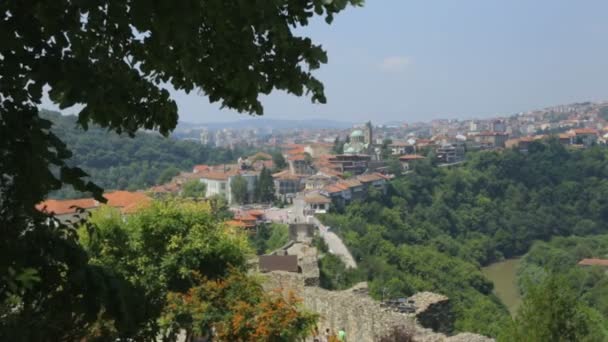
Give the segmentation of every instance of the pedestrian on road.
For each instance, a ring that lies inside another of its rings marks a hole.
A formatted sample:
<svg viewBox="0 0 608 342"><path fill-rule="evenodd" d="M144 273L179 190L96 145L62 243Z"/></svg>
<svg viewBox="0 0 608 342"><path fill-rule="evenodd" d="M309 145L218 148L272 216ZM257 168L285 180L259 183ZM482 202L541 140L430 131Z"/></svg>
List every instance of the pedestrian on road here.
<svg viewBox="0 0 608 342"><path fill-rule="evenodd" d="M346 333L344 329L345 328L341 328L338 333L338 340L341 342L346 342Z"/></svg>

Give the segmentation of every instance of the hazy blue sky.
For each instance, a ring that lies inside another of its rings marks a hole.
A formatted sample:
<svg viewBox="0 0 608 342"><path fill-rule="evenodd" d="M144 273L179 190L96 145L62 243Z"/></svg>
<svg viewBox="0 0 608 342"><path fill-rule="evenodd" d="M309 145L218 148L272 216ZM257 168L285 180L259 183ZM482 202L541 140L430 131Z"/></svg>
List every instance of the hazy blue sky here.
<svg viewBox="0 0 608 342"><path fill-rule="evenodd" d="M281 93L274 93L263 99L266 118L321 118L351 121L373 120L379 122L392 120L413 121L444 117L470 118L512 113L557 104L579 101L608 99L608 0L368 0L363 8L350 8L338 15L331 26L320 20L300 31L328 49L329 61L316 74L325 84L328 103L324 105L313 105L308 98L297 98ZM243 116L208 103L205 97L174 92L180 111L180 120L196 122L234 120Z"/></svg>

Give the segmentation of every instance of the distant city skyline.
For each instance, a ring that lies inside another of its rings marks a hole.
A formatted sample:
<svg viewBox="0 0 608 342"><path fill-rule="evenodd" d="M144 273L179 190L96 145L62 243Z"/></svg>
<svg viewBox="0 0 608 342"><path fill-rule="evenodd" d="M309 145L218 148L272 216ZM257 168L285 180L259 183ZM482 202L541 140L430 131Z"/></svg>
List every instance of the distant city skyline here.
<svg viewBox="0 0 608 342"><path fill-rule="evenodd" d="M480 118L511 114L561 104L608 99L608 45L602 44L608 32L608 24L603 17L608 11L608 2L600 0L577 2L566 0L520 0L500 1L474 0L430 2L421 0L390 0L386 1L368 1L363 8L349 8L338 15L331 26L318 19L313 20L310 26L297 31L319 43L328 51L329 62L314 73L325 85L328 104L311 104L308 97L297 97L276 92L262 99L266 118L306 120L323 119L352 122L360 122L371 119L379 123L394 121L416 122L442 118ZM242 120L249 119L248 115L220 109L218 104L210 104L205 96L171 91L180 111L180 121L198 123ZM46 99L42 106L53 108Z"/></svg>

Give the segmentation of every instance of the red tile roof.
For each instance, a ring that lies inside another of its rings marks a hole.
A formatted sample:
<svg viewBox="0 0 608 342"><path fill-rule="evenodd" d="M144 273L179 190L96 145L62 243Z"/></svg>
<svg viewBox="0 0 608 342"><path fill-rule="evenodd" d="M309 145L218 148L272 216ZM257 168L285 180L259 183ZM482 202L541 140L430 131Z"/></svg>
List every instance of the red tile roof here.
<svg viewBox="0 0 608 342"><path fill-rule="evenodd" d="M274 179L285 180L299 180L301 177L298 175L292 174L289 170L285 170L280 172L279 172L272 175L272 176Z"/></svg>
<svg viewBox="0 0 608 342"><path fill-rule="evenodd" d="M42 211L49 213L53 213L56 215L61 215L75 213L77 207L85 209L88 209L96 207L98 202L92 198L82 198L84 199L64 200L55 200L53 199L47 200L35 206L37 210Z"/></svg>
<svg viewBox="0 0 608 342"><path fill-rule="evenodd" d="M124 213L131 213L148 204L151 200L148 196L141 192L115 191L116 192L105 193L104 196L107 200L106 205L120 209ZM58 215L71 214L76 213L76 207L87 209L91 209L99 206L101 204L92 198L82 198L84 199L64 200L55 200L53 199L42 202L36 206L37 210Z"/></svg>
<svg viewBox="0 0 608 342"><path fill-rule="evenodd" d="M229 170L227 171L211 171L205 172L200 175L200 177L204 179L217 180L221 180L226 181L232 176L238 175L238 171Z"/></svg>
<svg viewBox="0 0 608 342"><path fill-rule="evenodd" d="M204 172L210 170L210 167L207 165L202 164L200 165L195 165L193 168L193 172L195 173Z"/></svg>
<svg viewBox="0 0 608 342"><path fill-rule="evenodd" d="M236 220L228 220L230 221L226 221L225 223L230 226L242 228L246 228L247 226L244 222Z"/></svg>
<svg viewBox="0 0 608 342"><path fill-rule="evenodd" d="M288 160L295 161L302 161L306 160L306 155L302 153L297 153L299 154L291 154L288 156Z"/></svg>
<svg viewBox="0 0 608 342"><path fill-rule="evenodd" d="M608 259L597 259L593 258L591 259L582 259L578 264L578 265L585 266L601 266L608 267Z"/></svg>
<svg viewBox="0 0 608 342"><path fill-rule="evenodd" d="M248 214L257 218L263 217L265 215L264 211L258 210L252 210L248 211Z"/></svg>
<svg viewBox="0 0 608 342"><path fill-rule="evenodd" d="M308 194L310 195L306 195L304 199L306 203L319 204L324 204L329 203L332 201L330 199L326 197L319 194Z"/></svg>
<svg viewBox="0 0 608 342"><path fill-rule="evenodd" d="M367 183L381 180L385 180L386 178L382 175L378 173L374 173L370 174L367 174L361 175L357 177L358 180L364 183Z"/></svg>
<svg viewBox="0 0 608 342"><path fill-rule="evenodd" d="M425 159L425 157L420 155L414 154L408 154L399 157L399 160L404 161L418 160Z"/></svg>
<svg viewBox="0 0 608 342"><path fill-rule="evenodd" d="M581 134L598 134L598 131L594 129L588 128L579 128L577 129L573 129L574 134L578 135Z"/></svg>

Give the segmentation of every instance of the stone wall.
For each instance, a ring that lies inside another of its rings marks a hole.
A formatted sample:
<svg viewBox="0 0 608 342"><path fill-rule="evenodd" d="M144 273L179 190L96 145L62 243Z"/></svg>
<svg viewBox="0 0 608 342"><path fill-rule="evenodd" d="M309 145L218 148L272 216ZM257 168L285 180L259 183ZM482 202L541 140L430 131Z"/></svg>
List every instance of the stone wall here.
<svg viewBox="0 0 608 342"><path fill-rule="evenodd" d="M453 331L453 324L455 319L449 298L445 296L429 292L420 292L407 299L413 301L413 302L416 309L415 314L417 320L421 326L431 329L436 332L451 334Z"/></svg>
<svg viewBox="0 0 608 342"><path fill-rule="evenodd" d="M419 293L407 299L413 302L415 311L411 313L396 312L393 308L382 306L380 302L373 299L368 295L367 283L361 283L348 290L340 291L331 291L319 288L319 274L317 254L317 249L306 243L297 242L287 245L284 252L289 255L297 255L300 273L295 273L276 271L264 274L264 286L267 291L271 291L279 289L284 293L293 292L301 298L304 306L320 315L318 326L319 330L323 331L328 328L335 333L343 327L347 334L347 340L360 342L376 341L397 326L402 327L413 335L416 341L425 342L488 342L494 340L478 335L465 333L454 336L445 336L453 331L453 317L449 298L438 294L427 292ZM305 231L309 229L303 225L299 229L291 228L295 231Z"/></svg>

